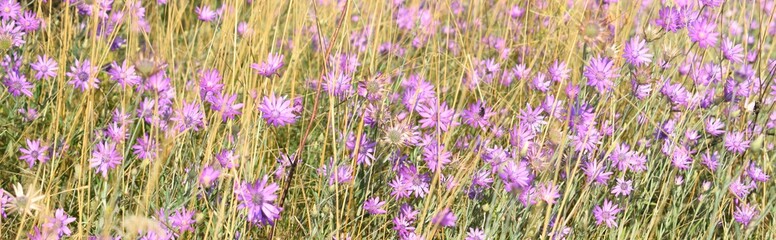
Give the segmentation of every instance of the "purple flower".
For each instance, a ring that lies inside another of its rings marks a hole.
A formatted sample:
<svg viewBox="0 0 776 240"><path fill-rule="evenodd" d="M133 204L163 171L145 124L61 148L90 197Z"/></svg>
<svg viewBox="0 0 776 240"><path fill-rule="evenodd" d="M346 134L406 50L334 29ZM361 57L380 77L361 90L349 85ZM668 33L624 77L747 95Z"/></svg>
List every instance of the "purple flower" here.
<svg viewBox="0 0 776 240"><path fill-rule="evenodd" d="M439 212L432 218L431 222L434 224L444 227L454 227L457 220L457 218L454 214L449 208L445 208L445 209Z"/></svg>
<svg viewBox="0 0 776 240"><path fill-rule="evenodd" d="M147 160L151 160L156 159L158 146L157 147L156 141L147 134L144 134L142 137L138 138L136 144L132 146L133 153L138 159Z"/></svg>
<svg viewBox="0 0 776 240"><path fill-rule="evenodd" d="M552 82L548 80L546 75L545 74L540 72L540 73L535 74L537 75L532 79L530 86L533 89L537 90L541 92L545 92L549 91L551 83Z"/></svg>
<svg viewBox="0 0 776 240"><path fill-rule="evenodd" d="M27 81L26 77L24 75L20 74L15 71L8 71L3 83L7 88L7 90L12 96L17 97L24 95L28 97L32 97L31 89L33 88L33 84Z"/></svg>
<svg viewBox="0 0 776 240"><path fill-rule="evenodd" d="M554 204L556 200L556 199L560 197L558 186L551 182L546 182L538 184L537 189L537 197L542 200L546 202L548 204Z"/></svg>
<svg viewBox="0 0 776 240"><path fill-rule="evenodd" d="M284 65L283 59L284 57L282 54L270 53L266 61L259 64L251 64L251 68L255 69L259 75L266 77L270 77L276 74L280 75L279 71Z"/></svg>
<svg viewBox="0 0 776 240"><path fill-rule="evenodd" d="M17 23L21 29L23 31L28 33L39 30L40 25L41 21L36 15L34 11L27 10L17 19Z"/></svg>
<svg viewBox="0 0 776 240"><path fill-rule="evenodd" d="M756 207L747 203L742 203L737 206L735 211L733 214L734 219L746 227L748 227L751 221L759 215L759 211L756 208Z"/></svg>
<svg viewBox="0 0 776 240"><path fill-rule="evenodd" d="M200 104L193 102L189 103L184 101L182 109L176 111L174 116L170 119L177 123L177 129L180 131L185 131L189 129L193 129L194 131L198 131L206 125L203 121L204 115L201 111Z"/></svg>
<svg viewBox="0 0 776 240"><path fill-rule="evenodd" d="M116 144L105 142L101 142L96 145L92 153L92 157L89 161L90 167L95 169L97 173L102 173L103 178L107 178L107 171L116 167L122 162L123 158L116 148Z"/></svg>
<svg viewBox="0 0 776 240"><path fill-rule="evenodd" d="M612 188L611 193L615 195L616 196L621 196L619 195L625 196L629 196L632 190L633 190L632 185L632 180L625 180L624 176L616 179L616 185Z"/></svg>
<svg viewBox="0 0 776 240"><path fill-rule="evenodd" d="M728 60L733 62L734 63L743 63L743 47L739 44L735 44L731 39L727 38L721 43L720 49L722 52L724 57Z"/></svg>
<svg viewBox="0 0 776 240"><path fill-rule="evenodd" d="M587 178L588 183L594 182L595 184L602 185L606 185L608 181L613 173L609 171L606 171L606 167L603 163L593 160L587 161L583 167L584 172Z"/></svg>
<svg viewBox="0 0 776 240"><path fill-rule="evenodd" d="M560 61L560 62L556 60L553 64L548 70L550 76L553 82L563 82L569 78L570 69L568 67L565 61Z"/></svg>
<svg viewBox="0 0 776 240"><path fill-rule="evenodd" d="M741 154L745 152L749 146L750 141L745 139L743 132L734 131L726 134L724 141L724 145L727 150L731 152Z"/></svg>
<svg viewBox="0 0 776 240"><path fill-rule="evenodd" d="M588 79L588 85L593 87L600 93L606 93L612 90L614 84L613 81L615 79L619 76L619 69L615 67L613 61L606 57L599 56L591 59L588 64L584 69L583 75Z"/></svg>
<svg viewBox="0 0 776 240"><path fill-rule="evenodd" d="M718 136L724 133L724 129L725 125L721 120L717 118L711 117L712 118L707 118L704 122L704 130L709 134L713 136Z"/></svg>
<svg viewBox="0 0 776 240"><path fill-rule="evenodd" d="M452 154L445 149L444 145L437 143L435 141L423 147L423 159L426 163L429 169L435 172L443 169L445 165L451 162Z"/></svg>
<svg viewBox="0 0 776 240"><path fill-rule="evenodd" d="M709 21L704 18L691 22L688 26L688 34L690 38L693 43L697 43L701 48L706 48L715 46L718 40L719 34L716 30L717 25L713 22Z"/></svg>
<svg viewBox="0 0 776 240"><path fill-rule="evenodd" d="M703 165L704 165L710 170L713 172L717 169L719 156L718 152L716 151L711 154L708 151L701 156L702 161L701 161Z"/></svg>
<svg viewBox="0 0 776 240"><path fill-rule="evenodd" d="M442 132L446 132L453 127L457 126L459 123L457 120L458 116L455 112L455 110L448 107L447 103L443 102L440 104L432 103L419 105L417 109L419 115L422 119L418 122L421 124L421 128L428 128L437 127L438 130Z"/></svg>
<svg viewBox="0 0 776 240"><path fill-rule="evenodd" d="M0 17L4 20L9 20L16 19L21 12L21 6L17 1L13 0L4 0L0 1Z"/></svg>
<svg viewBox="0 0 776 240"><path fill-rule="evenodd" d="M469 108L463 110L462 119L464 123L472 127L484 129L490 126L489 118L497 114L491 110L493 108L486 106L485 102L479 101L475 103L470 105Z"/></svg>
<svg viewBox="0 0 776 240"><path fill-rule="evenodd" d="M220 151L215 157L218 161L220 163L221 167L229 169L236 167L236 159L237 161L239 159L239 155L235 155L233 150L229 149L229 150L225 149Z"/></svg>
<svg viewBox="0 0 776 240"><path fill-rule="evenodd" d="M646 45L646 41L637 36L631 39L625 46L623 52L623 58L630 64L636 67L651 63L651 59L653 55L649 53L649 49Z"/></svg>
<svg viewBox="0 0 776 240"><path fill-rule="evenodd" d="M603 205L599 205L594 207L593 212L597 225L601 225L601 224L605 223L607 227L612 228L617 227L616 216L621 210L618 205L613 203L606 199Z"/></svg>
<svg viewBox="0 0 776 240"><path fill-rule="evenodd" d="M69 227L66 226L75 221L75 218L68 215L63 209L59 208L54 212L54 216L50 218L43 224L43 228L45 232L57 233L56 234L61 237L64 236L70 236L71 232Z"/></svg>
<svg viewBox="0 0 776 240"><path fill-rule="evenodd" d="M182 208L175 211L169 218L170 225L175 228L180 232L184 232L189 231L193 232L194 228L191 226L195 223L194 218L195 212L192 210L187 210L186 208Z"/></svg>
<svg viewBox="0 0 776 240"><path fill-rule="evenodd" d="M705 6L712 7L720 7L724 2L724 0L700 0L700 2Z"/></svg>
<svg viewBox="0 0 776 240"><path fill-rule="evenodd" d="M655 24L663 28L668 31L672 32L676 32L680 30L685 27L686 23L685 16L683 12L679 8L675 7L663 7L658 11L659 17L655 20Z"/></svg>
<svg viewBox="0 0 776 240"><path fill-rule="evenodd" d="M65 74L72 79L67 82L75 88L83 92L91 89L95 89L99 88L98 83L99 85L100 81L96 76L98 71L97 67L92 66L91 62L87 59L82 61L76 59L75 64L70 68L70 72Z"/></svg>
<svg viewBox="0 0 776 240"><path fill-rule="evenodd" d="M34 140L26 139L27 148L19 148L19 151L23 154L19 159L26 161L31 169L34 165L36 160L42 164L45 163L50 159L47 153L49 147L41 144L39 140Z"/></svg>
<svg viewBox="0 0 776 240"><path fill-rule="evenodd" d="M334 166L332 162L331 168L328 177L328 185L340 184L350 183L353 179L353 170L350 165L346 164Z"/></svg>
<svg viewBox="0 0 776 240"><path fill-rule="evenodd" d="M215 20L219 17L218 13L210 8L210 6L204 5L205 6L197 7L195 9L195 13L197 13L199 21L200 20L206 22L211 22Z"/></svg>
<svg viewBox="0 0 776 240"><path fill-rule="evenodd" d="M206 69L199 72L199 77L200 97L204 100L209 100L213 96L217 94L222 92L224 86L221 82L222 78L218 70L214 69Z"/></svg>
<svg viewBox="0 0 776 240"><path fill-rule="evenodd" d="M25 34L18 25L15 24L14 21L10 21L2 20L0 23L0 46L7 48L14 47L22 47L25 43L24 36ZM5 0L1 2L16 2L11 0ZM2 8L0 8L0 12L2 12Z"/></svg>
<svg viewBox="0 0 776 240"><path fill-rule="evenodd" d="M297 116L293 112L292 103L288 100L286 96L282 96L278 97L273 93L268 96L264 96L262 103L258 108L262 113L262 117L266 120L268 124L278 127L279 126L284 126L289 124L293 124L296 120Z"/></svg>
<svg viewBox="0 0 776 240"><path fill-rule="evenodd" d="M514 161L507 161L499 173L499 177L503 180L506 192L516 192L521 190L527 187L531 184L532 178L531 171L528 167L528 163L524 161L517 163Z"/></svg>
<svg viewBox="0 0 776 240"><path fill-rule="evenodd" d="M398 174L399 177L404 186L416 197L420 197L421 198L425 197L429 190L431 179L428 174L420 174L416 166L408 166L404 167L401 167Z"/></svg>
<svg viewBox="0 0 776 240"><path fill-rule="evenodd" d="M749 177L755 181L760 182L767 182L770 178L761 168L757 167L755 163L750 163L749 169L748 167L746 171Z"/></svg>
<svg viewBox="0 0 776 240"><path fill-rule="evenodd" d="M226 122L227 121L233 119L237 116L241 114L240 110L245 105L241 103L234 103L237 98L237 94L228 95L224 95L219 92L218 94L208 99L208 100L211 105L211 109L221 112L222 121Z"/></svg>
<svg viewBox="0 0 776 240"><path fill-rule="evenodd" d="M375 159L375 155L374 154L377 143L369 139L365 132L360 138L360 142L358 145L358 152L353 152L352 156L356 158L358 164L364 164L369 167ZM350 134L346 142L346 146L348 150L355 151L357 138L354 134Z"/></svg>
<svg viewBox="0 0 776 240"><path fill-rule="evenodd" d="M199 183L204 187L210 187L213 183L213 182L217 180L221 173L219 169L214 168L211 166L207 166L202 169L202 170L199 177Z"/></svg>
<svg viewBox="0 0 776 240"><path fill-rule="evenodd" d="M50 58L46 55L40 55L36 56L37 62L30 64L30 68L36 72L35 78L39 80L45 79L47 80L56 77L58 68L58 64L54 60Z"/></svg>
<svg viewBox="0 0 776 240"><path fill-rule="evenodd" d="M239 209L247 209L248 213L247 218L249 222L260 226L273 225L280 216L282 209L273 204L277 197L276 193L279 187L276 183L268 183L268 177L264 176L261 180L258 180L252 184L245 182L239 185L235 191L237 199L240 203L238 206Z"/></svg>
<svg viewBox="0 0 776 240"><path fill-rule="evenodd" d="M383 209L383 206L387 203L384 201L380 201L379 197L373 197L375 198L371 198L364 202L363 207L369 214L375 215L379 215L387 213L387 211Z"/></svg>
<svg viewBox="0 0 776 240"><path fill-rule="evenodd" d="M130 65L126 60L119 66L115 61L111 63L108 73L110 75L111 79L115 81L123 88L127 86L135 86L140 84L142 79L137 75L134 66Z"/></svg>
<svg viewBox="0 0 776 240"><path fill-rule="evenodd" d="M345 74L340 71L332 71L324 76L322 88L324 90L331 96L339 97L341 100L347 98L351 94L352 90L351 80L351 76Z"/></svg>
<svg viewBox="0 0 776 240"><path fill-rule="evenodd" d="M479 228L469 228L469 230L465 239L466 240L486 240L486 236L487 237L484 231Z"/></svg>

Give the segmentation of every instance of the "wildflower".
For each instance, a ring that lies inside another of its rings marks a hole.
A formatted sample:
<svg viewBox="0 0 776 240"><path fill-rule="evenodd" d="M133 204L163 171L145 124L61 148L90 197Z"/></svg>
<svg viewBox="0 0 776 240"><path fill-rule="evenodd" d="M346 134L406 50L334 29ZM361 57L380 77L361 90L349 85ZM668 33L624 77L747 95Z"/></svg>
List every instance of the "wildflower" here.
<svg viewBox="0 0 776 240"><path fill-rule="evenodd" d="M195 131L199 131L205 124L203 121L205 115L201 112L200 105L194 102L189 103L184 101L183 106L180 110L177 110L171 120L177 123L177 128L180 131L184 131L190 129Z"/></svg>
<svg viewBox="0 0 776 240"><path fill-rule="evenodd" d="M506 192L515 192L521 189L525 188L529 186L532 180L531 172L528 167L528 163L524 161L517 163L514 161L507 161L503 169L499 173L499 177L503 180Z"/></svg>
<svg viewBox="0 0 776 240"><path fill-rule="evenodd" d="M625 180L624 176L616 179L617 183L612 189L610 192L616 196L624 195L622 196L629 196L632 190L633 190L632 185L632 180Z"/></svg>
<svg viewBox="0 0 776 240"><path fill-rule="evenodd" d="M700 0L700 2L705 6L712 7L720 7L724 2L724 0Z"/></svg>
<svg viewBox="0 0 776 240"><path fill-rule="evenodd" d="M15 20L21 29L23 31L27 33L33 32L38 30L40 26L41 22L41 20L34 14L36 13L30 10L27 10L19 17Z"/></svg>
<svg viewBox="0 0 776 240"><path fill-rule="evenodd" d="M734 63L743 63L743 47L739 44L735 44L731 39L727 38L721 43L720 49L722 52L724 57L728 60L733 62Z"/></svg>
<svg viewBox="0 0 776 240"><path fill-rule="evenodd" d="M541 92L545 92L549 91L551 83L551 81L547 80L547 76L543 73L537 73L535 77L532 79L530 87Z"/></svg>
<svg viewBox="0 0 776 240"><path fill-rule="evenodd" d="M27 122L31 122L37 119L38 117L38 112L36 109L31 107L27 107L26 109L19 109L17 110L20 115L22 115L24 121Z"/></svg>
<svg viewBox="0 0 776 240"><path fill-rule="evenodd" d="M351 155L356 158L358 164L364 164L369 167L375 159L374 153L375 151L375 147L377 143L369 139L365 132L361 137L358 146L358 153L355 152ZM356 145L356 138L354 134L350 134L346 142L346 146L350 151L355 151Z"/></svg>
<svg viewBox="0 0 776 240"><path fill-rule="evenodd" d="M421 128L428 128L437 127L438 130L442 132L446 132L453 127L457 126L459 124L457 120L458 115L456 114L454 110L448 107L447 103L443 102L440 104L431 103L429 104L423 104L419 105L417 110L422 119L418 122L421 124Z"/></svg>
<svg viewBox="0 0 776 240"><path fill-rule="evenodd" d="M544 201L548 204L554 204L556 200L556 199L560 197L558 186L551 182L546 182L544 183L540 183L537 187L537 192L538 198Z"/></svg>
<svg viewBox="0 0 776 240"><path fill-rule="evenodd" d="M152 160L156 158L157 154L157 149L158 147L156 141L152 138L146 133L142 137L138 138L136 144L132 146L133 153L138 159L147 160Z"/></svg>
<svg viewBox="0 0 776 240"><path fill-rule="evenodd" d="M344 184L352 181L353 179L353 170L350 165L346 164L345 164L334 167L333 165L331 171L329 174L329 185L340 184Z"/></svg>
<svg viewBox="0 0 776 240"><path fill-rule="evenodd" d="M255 63L251 65L251 68L255 69L259 75L266 77L270 77L276 74L280 75L279 71L284 65L283 59L284 57L282 54L270 53L266 61L259 64Z"/></svg>
<svg viewBox="0 0 776 240"><path fill-rule="evenodd" d="M444 227L454 227L457 220L457 218L454 214L449 208L445 208L445 209L439 212L432 218L431 222L434 224Z"/></svg>
<svg viewBox="0 0 776 240"><path fill-rule="evenodd" d="M429 169L436 172L443 169L444 165L445 165L451 162L452 155L450 152L446 151L444 145L436 143L432 143L423 147L423 159L426 163Z"/></svg>
<svg viewBox="0 0 776 240"><path fill-rule="evenodd" d="M550 67L548 70L550 76L553 82L563 82L569 78L570 69L568 67L565 61L558 61L556 60Z"/></svg>
<svg viewBox="0 0 776 240"><path fill-rule="evenodd" d="M17 97L24 95L28 97L32 97L31 89L33 88L33 84L27 81L25 76L15 71L9 71L4 79L3 83L7 88L7 90L12 96Z"/></svg>
<svg viewBox="0 0 776 240"><path fill-rule="evenodd" d="M245 182L239 185L235 192L240 203L238 206L239 209L248 209L248 221L259 226L269 225L273 225L275 221L280 217L280 212L283 210L273 204L277 197L276 193L279 187L276 183L268 183L268 177L264 176L261 180L258 180L252 184Z"/></svg>
<svg viewBox="0 0 776 240"><path fill-rule="evenodd" d="M543 110L541 107L533 108L530 104L526 103L526 107L523 109L521 109L517 117L521 121L521 125L524 124L528 126L535 132L539 132L543 126L547 124L544 116L542 116Z"/></svg>
<svg viewBox="0 0 776 240"><path fill-rule="evenodd" d="M102 173L103 178L107 178L107 171L116 167L122 162L123 158L116 148L116 144L105 142L101 142L96 145L92 153L92 157L89 161L90 163L90 167L95 169L97 173Z"/></svg>
<svg viewBox="0 0 776 240"><path fill-rule="evenodd" d="M713 136L718 136L724 133L724 129L725 125L720 119L712 117L713 118L709 118L704 121L704 130L709 134Z"/></svg>
<svg viewBox="0 0 776 240"><path fill-rule="evenodd" d="M469 228L469 230L465 239L466 240L485 240L487 236L483 230L479 228Z"/></svg>
<svg viewBox="0 0 776 240"><path fill-rule="evenodd" d="M237 94L225 95L220 92L213 97L208 100L211 104L211 109L221 112L222 121L227 121L233 119L237 116L241 114L240 110L245 105L241 103L234 103L237 98Z"/></svg>
<svg viewBox="0 0 776 240"><path fill-rule="evenodd" d="M264 97L262 104L257 108L262 112L262 116L267 122L267 123L277 127L292 124L296 121L297 116L293 112L292 103L284 96L277 97L274 93Z"/></svg>
<svg viewBox="0 0 776 240"><path fill-rule="evenodd" d="M111 79L115 81L123 88L127 86L135 86L140 84L142 79L136 73L134 66L130 65L126 60L119 65L115 61L111 63L108 73L110 75Z"/></svg>
<svg viewBox="0 0 776 240"><path fill-rule="evenodd" d="M601 163L594 160L590 160L592 161L587 161L583 167L584 172L587 177L588 184L589 183L593 182L600 185L605 185L608 181L613 173L611 172L606 172L606 166Z"/></svg>
<svg viewBox="0 0 776 240"><path fill-rule="evenodd" d="M691 22L688 26L688 34L693 43L697 43L701 48L707 48L716 45L719 35L716 31L716 23L711 22L704 18L700 18L702 19Z"/></svg>
<svg viewBox="0 0 776 240"><path fill-rule="evenodd" d="M219 17L218 13L210 8L210 6L204 5L205 6L196 7L195 10L198 16L198 19L204 22L211 22L215 20Z"/></svg>
<svg viewBox="0 0 776 240"><path fill-rule="evenodd" d="M398 175L402 179L405 186L415 197L419 197L421 198L425 197L429 190L431 178L428 174L420 174L416 166L408 166L400 168Z"/></svg>
<svg viewBox="0 0 776 240"><path fill-rule="evenodd" d="M651 63L651 59L653 55L649 53L649 49L646 45L646 41L645 41L639 37L634 37L625 45L623 53L623 57L626 61L634 66L638 67L647 64Z"/></svg>
<svg viewBox="0 0 776 240"><path fill-rule="evenodd" d="M59 237L66 236L70 236L72 233L70 229L67 225L68 225L76 220L76 218L69 216L62 208L58 208L55 212L54 216L50 217L47 222L43 224L44 229L46 229L44 232L56 233Z"/></svg>
<svg viewBox="0 0 776 240"><path fill-rule="evenodd" d="M364 202L363 207L369 214L378 215L379 215L387 213L387 211L383 209L383 206L387 203L384 201L380 201L379 197L373 197Z"/></svg>
<svg viewBox="0 0 776 240"><path fill-rule="evenodd" d="M22 8L21 7L21 6L17 1L13 0L4 0L0 1L0 17L4 20L9 20L16 19L20 13Z"/></svg>
<svg viewBox="0 0 776 240"><path fill-rule="evenodd" d="M25 34L18 25L15 24L14 21L10 21L2 20L0 23L0 48L4 49L9 49L12 47L22 47L25 43L24 36ZM0 2L14 2L16 1L10 0L5 0ZM0 15L2 15L2 7L0 7Z"/></svg>
<svg viewBox="0 0 776 240"><path fill-rule="evenodd" d="M205 166L207 167L203 168L200 174L199 179L199 183L204 187L210 187L213 183L216 179L217 180L221 173L219 169L214 168L211 166Z"/></svg>
<svg viewBox="0 0 776 240"><path fill-rule="evenodd" d="M192 210L188 210L185 208L176 210L174 214L169 217L169 219L171 226L176 228L180 232L193 231L192 224L194 224L194 218L195 212Z"/></svg>
<svg viewBox="0 0 776 240"><path fill-rule="evenodd" d="M35 63L30 64L30 68L36 72L35 77L36 79L41 80L45 79L47 80L56 77L58 68L58 64L52 59L46 55L40 55L36 56L36 60L37 59Z"/></svg>
<svg viewBox="0 0 776 240"><path fill-rule="evenodd" d="M677 7L663 7L658 11L659 17L655 20L655 24L670 32L676 32L684 28L686 24L685 14Z"/></svg>
<svg viewBox="0 0 776 240"><path fill-rule="evenodd" d="M606 199L602 205L595 206L593 212L597 225L605 224L608 228L613 228L617 227L616 216L621 210L618 205L613 203Z"/></svg>
<svg viewBox="0 0 776 240"><path fill-rule="evenodd" d="M220 163L221 167L229 169L236 167L236 160L240 159L239 158L239 155L235 155L233 150L230 149L228 150L225 149L218 153L215 157L218 161Z"/></svg>
<svg viewBox="0 0 776 240"><path fill-rule="evenodd" d="M463 110L462 117L464 123L472 127L477 128L486 128L490 125L489 118L495 115L496 113L492 111L492 108L488 107L482 101L478 101L475 103L470 105L467 109Z"/></svg>
<svg viewBox="0 0 776 240"><path fill-rule="evenodd" d="M732 132L726 134L725 138L724 143L725 148L729 151L740 154L744 153L749 147L750 141L745 139L743 132Z"/></svg>
<svg viewBox="0 0 776 240"><path fill-rule="evenodd" d="M752 220L758 216L759 212L756 208L756 207L751 205L747 203L742 203L737 206L735 211L733 214L734 219L746 227L748 227Z"/></svg>
<svg viewBox="0 0 776 240"><path fill-rule="evenodd" d="M81 61L77 59L74 65L70 67L70 72L65 74L72 79L67 83L74 86L74 88L78 89L83 92L84 92L90 89L95 89L99 88L98 84L101 82L96 77L98 71L97 67L93 66L88 59Z"/></svg>
<svg viewBox="0 0 776 240"><path fill-rule="evenodd" d="M40 162L42 164L46 163L50 159L47 153L49 147L41 144L39 140L34 140L26 139L27 146L25 150L25 148L19 148L19 151L23 154L19 159L26 161L31 169L34 166L36 161Z"/></svg>
<svg viewBox="0 0 776 240"><path fill-rule="evenodd" d="M617 78L620 75L617 73L619 69L615 67L613 61L605 57L599 56L591 59L587 66L584 69L583 75L588 79L588 85L593 86L600 93L606 93L612 89L614 85L613 80Z"/></svg>
<svg viewBox="0 0 776 240"><path fill-rule="evenodd" d="M8 213L12 213L17 212L21 214L26 214L32 217L33 211L39 211L44 207L37 203L42 200L44 196L40 194L39 190L32 186L28 186L28 190L26 194L20 183L16 183L13 185L14 191L14 195L4 190L3 191L5 195L10 196L10 199L4 206Z"/></svg>
<svg viewBox="0 0 776 240"><path fill-rule="evenodd" d="M749 168L746 170L749 177L755 181L760 182L766 182L768 181L770 177L760 168L755 165L757 164L751 163L750 164Z"/></svg>
<svg viewBox="0 0 776 240"><path fill-rule="evenodd" d="M339 71L332 71L325 75L323 79L322 89L326 91L329 95L337 97L341 100L347 98L351 94L352 90L351 80L351 76L345 74Z"/></svg>

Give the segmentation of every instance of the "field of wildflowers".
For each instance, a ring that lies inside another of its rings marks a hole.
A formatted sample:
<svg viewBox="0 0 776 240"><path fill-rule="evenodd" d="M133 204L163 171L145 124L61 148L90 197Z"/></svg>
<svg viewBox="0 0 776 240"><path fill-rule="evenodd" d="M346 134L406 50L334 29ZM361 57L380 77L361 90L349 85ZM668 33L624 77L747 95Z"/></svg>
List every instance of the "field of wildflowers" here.
<svg viewBox="0 0 776 240"><path fill-rule="evenodd" d="M388 0L247 0L198 1L172 0L0 0L0 239L561 239L776 239L774 168L776 136L776 0L494 0L472 1Z"/></svg>

